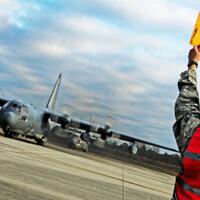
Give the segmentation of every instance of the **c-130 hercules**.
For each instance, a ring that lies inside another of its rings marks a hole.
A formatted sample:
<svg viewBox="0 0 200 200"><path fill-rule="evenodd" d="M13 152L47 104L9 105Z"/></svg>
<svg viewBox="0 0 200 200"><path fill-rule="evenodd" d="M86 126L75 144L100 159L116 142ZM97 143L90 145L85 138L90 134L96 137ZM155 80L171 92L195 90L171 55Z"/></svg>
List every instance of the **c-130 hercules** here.
<svg viewBox="0 0 200 200"><path fill-rule="evenodd" d="M132 152L136 142L140 142L149 145L151 145L171 151L178 152L177 150L143 140L133 137L128 136L124 134L111 129L111 126L107 124L104 126L102 126L88 122L73 118L70 116L62 113L54 112L57 97L61 82L62 75L60 74L55 84L45 109L42 110L37 108L31 104L25 103L21 101L17 100L12 100L4 98L0 98L0 127L2 127L5 136L10 137L21 135L28 138L34 139L39 145L43 145L46 140L46 136L51 132L50 121L54 122L58 124L60 128L64 129L68 129L69 127L81 129L86 131L81 135L81 139L87 142L90 137L90 132L98 133L101 137L101 139L105 140L109 137L117 138L131 143L130 148L130 152Z"/></svg>

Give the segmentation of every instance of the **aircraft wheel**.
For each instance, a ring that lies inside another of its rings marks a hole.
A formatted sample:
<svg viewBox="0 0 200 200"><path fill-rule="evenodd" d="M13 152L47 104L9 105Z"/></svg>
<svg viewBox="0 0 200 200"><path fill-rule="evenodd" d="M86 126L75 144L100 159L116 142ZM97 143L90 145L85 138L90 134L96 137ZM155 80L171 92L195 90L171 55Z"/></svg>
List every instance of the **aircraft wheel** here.
<svg viewBox="0 0 200 200"><path fill-rule="evenodd" d="M71 149L73 149L73 145L72 144L68 144L68 148Z"/></svg>
<svg viewBox="0 0 200 200"><path fill-rule="evenodd" d="M36 141L38 145L42 145L43 147L44 143L44 139L37 139Z"/></svg>
<svg viewBox="0 0 200 200"><path fill-rule="evenodd" d="M4 131L4 136L6 137L13 138L13 133L10 131Z"/></svg>
<svg viewBox="0 0 200 200"><path fill-rule="evenodd" d="M83 149L83 152L88 152L88 149Z"/></svg>

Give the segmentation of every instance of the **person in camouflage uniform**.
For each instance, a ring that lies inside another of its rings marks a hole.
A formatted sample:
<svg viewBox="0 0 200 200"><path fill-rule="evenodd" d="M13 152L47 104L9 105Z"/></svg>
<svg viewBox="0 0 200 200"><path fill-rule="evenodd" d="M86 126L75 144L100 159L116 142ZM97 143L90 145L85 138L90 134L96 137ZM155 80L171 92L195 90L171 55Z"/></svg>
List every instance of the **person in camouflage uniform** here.
<svg viewBox="0 0 200 200"><path fill-rule="evenodd" d="M200 200L200 109L199 98L197 88L196 69L200 60L200 46L194 47L189 51L188 59L189 57L188 70L181 73L180 78L178 82L179 95L176 101L175 106L175 112L176 122L173 127L174 132L178 147L180 151L182 159L182 167L176 178L176 180L172 200Z"/></svg>

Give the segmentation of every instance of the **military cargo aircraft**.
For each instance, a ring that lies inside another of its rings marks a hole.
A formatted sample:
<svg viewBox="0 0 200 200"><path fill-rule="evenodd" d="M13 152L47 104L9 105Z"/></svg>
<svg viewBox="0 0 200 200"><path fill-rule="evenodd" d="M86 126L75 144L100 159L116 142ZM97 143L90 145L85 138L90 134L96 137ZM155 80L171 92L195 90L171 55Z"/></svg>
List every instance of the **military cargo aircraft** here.
<svg viewBox="0 0 200 200"><path fill-rule="evenodd" d="M52 112L54 110L60 84L62 75L60 74L56 82L52 92L45 109L41 110L37 108L31 104L25 103L21 101L13 99L12 100L10 99L0 98L0 107L1 105L0 114L0 125L3 130L4 134L4 136L8 137L12 137L16 135L20 135L25 137L34 139L37 143L42 145L45 141L45 137L50 131L49 118L50 118L52 114L54 114L54 118L57 114Z"/></svg>
<svg viewBox="0 0 200 200"><path fill-rule="evenodd" d="M20 135L29 138L34 139L39 145L43 145L46 140L46 136L53 130L50 127L50 122L54 122L58 125L60 129L67 129L70 127L79 129L84 130L80 137L82 141L89 142L91 137L89 132L93 132L99 134L101 139L105 140L109 137L117 138L131 143L129 150L133 153L135 146L135 142L140 142L148 145L152 145L157 147L171 151L178 152L176 149L171 148L150 142L137 138L129 136L126 134L113 130L111 126L107 123L103 126L93 123L73 118L69 115L59 112L55 112L55 106L58 93L61 82L62 75L60 74L55 84L52 92L46 106L43 110L37 108L31 104L25 103L21 101L13 99L0 98L0 126L3 130L5 137L11 137ZM59 129L56 130L59 131Z"/></svg>

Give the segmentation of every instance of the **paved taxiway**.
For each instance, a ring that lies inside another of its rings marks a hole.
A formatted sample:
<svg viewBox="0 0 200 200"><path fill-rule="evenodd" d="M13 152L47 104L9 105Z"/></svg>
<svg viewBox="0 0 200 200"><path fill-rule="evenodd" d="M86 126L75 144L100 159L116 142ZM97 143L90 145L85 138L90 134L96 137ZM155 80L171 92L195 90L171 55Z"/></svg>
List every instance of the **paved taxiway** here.
<svg viewBox="0 0 200 200"><path fill-rule="evenodd" d="M113 161L101 158L89 157L84 157L82 152L80 152L76 155L66 153L19 140L7 138L0 136L0 200L7 200L56 200L121 200L169 200L173 189L174 177L169 175L138 167L132 165L128 165Z"/></svg>

